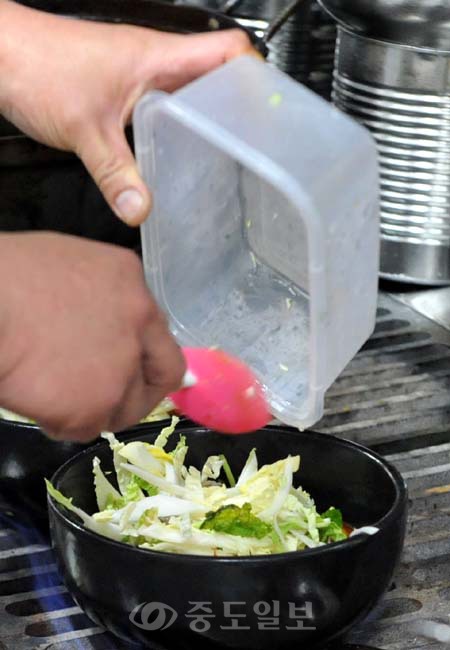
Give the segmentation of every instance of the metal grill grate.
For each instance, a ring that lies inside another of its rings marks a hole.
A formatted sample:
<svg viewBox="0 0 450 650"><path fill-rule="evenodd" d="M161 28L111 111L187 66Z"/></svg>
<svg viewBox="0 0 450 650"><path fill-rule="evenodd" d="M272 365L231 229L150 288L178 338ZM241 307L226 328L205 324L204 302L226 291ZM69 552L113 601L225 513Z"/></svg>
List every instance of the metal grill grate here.
<svg viewBox="0 0 450 650"><path fill-rule="evenodd" d="M386 294L381 294L375 333L327 393L324 417L315 428L320 431L360 442L382 453L387 453L436 444L450 440L450 332Z"/></svg>
<svg viewBox="0 0 450 650"><path fill-rule="evenodd" d="M429 619L446 623L450 623L450 538L448 533L450 522L450 443L419 449L388 456L401 472L407 481L411 497L408 529L406 543L401 564L390 592L368 621L351 635L352 641L393 650L420 648L428 650L442 649L448 645L433 643L414 635L411 625Z"/></svg>
<svg viewBox="0 0 450 650"><path fill-rule="evenodd" d="M450 521L450 335L448 331L387 294L380 296L377 327L375 334L330 390L327 398L325 415L317 429L356 440L382 451L400 470L408 482L411 499L408 534L402 562L390 591L369 619L353 632L346 646L334 646L327 650L369 650L373 648L388 650L439 650L447 646L414 636L412 625L422 619L449 622L450 602L450 539L447 533ZM8 505L0 501L0 650L130 650L134 647L118 641L94 625L72 601L57 573L52 552L38 532L8 510Z"/></svg>

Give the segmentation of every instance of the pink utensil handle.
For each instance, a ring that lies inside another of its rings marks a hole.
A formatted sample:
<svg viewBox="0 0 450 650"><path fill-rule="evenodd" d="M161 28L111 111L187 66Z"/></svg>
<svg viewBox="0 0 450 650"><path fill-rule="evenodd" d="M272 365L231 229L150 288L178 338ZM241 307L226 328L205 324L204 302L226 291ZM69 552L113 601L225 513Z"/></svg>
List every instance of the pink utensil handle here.
<svg viewBox="0 0 450 650"><path fill-rule="evenodd" d="M183 380L182 388L169 396L178 410L191 419L209 428L228 433L242 433L256 430L266 425L271 419L262 388L251 370L239 360L217 349L185 348L184 353L188 369Z"/></svg>
<svg viewBox="0 0 450 650"><path fill-rule="evenodd" d="M182 389L189 388L190 388L196 385L197 381L197 379L195 375L188 369L185 373L183 378L182 385Z"/></svg>

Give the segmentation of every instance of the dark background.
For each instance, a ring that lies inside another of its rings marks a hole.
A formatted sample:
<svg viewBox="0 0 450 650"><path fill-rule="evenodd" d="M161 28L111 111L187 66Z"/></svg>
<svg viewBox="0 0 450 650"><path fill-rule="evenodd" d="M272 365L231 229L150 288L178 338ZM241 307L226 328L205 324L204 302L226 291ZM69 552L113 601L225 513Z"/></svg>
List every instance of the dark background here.
<svg viewBox="0 0 450 650"><path fill-rule="evenodd" d="M139 229L130 228L118 220L109 208L81 162L75 155L57 151L39 144L24 135L0 116L0 230L5 231L36 230L52 230L118 244L138 250L140 243Z"/></svg>

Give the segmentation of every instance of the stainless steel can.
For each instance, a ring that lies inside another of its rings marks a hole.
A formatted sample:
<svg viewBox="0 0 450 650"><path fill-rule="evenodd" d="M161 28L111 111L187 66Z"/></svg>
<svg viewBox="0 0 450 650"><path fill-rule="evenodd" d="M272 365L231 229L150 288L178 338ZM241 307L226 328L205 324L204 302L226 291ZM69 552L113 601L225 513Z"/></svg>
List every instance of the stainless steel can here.
<svg viewBox="0 0 450 650"><path fill-rule="evenodd" d="M381 215L381 275L394 280L433 285L450 284L450 2L430 2L374 0L368 1L322 0L324 7L336 17L339 24L335 63L333 100L339 108L352 115L370 129L378 145L380 170Z"/></svg>
<svg viewBox="0 0 450 650"><path fill-rule="evenodd" d="M304 0L296 11L270 42L268 60L282 70L320 95L329 100L331 95L335 46L336 40L336 24L320 6L315 0Z"/></svg>
<svg viewBox="0 0 450 650"><path fill-rule="evenodd" d="M268 62L277 67L328 100L332 99L331 95L336 37L336 22L323 9L316 0L302 0L297 8L268 43ZM263 35L270 22L289 5L288 0L189 0L189 4L227 12L244 26L259 35ZM181 4L185 0L177 0Z"/></svg>

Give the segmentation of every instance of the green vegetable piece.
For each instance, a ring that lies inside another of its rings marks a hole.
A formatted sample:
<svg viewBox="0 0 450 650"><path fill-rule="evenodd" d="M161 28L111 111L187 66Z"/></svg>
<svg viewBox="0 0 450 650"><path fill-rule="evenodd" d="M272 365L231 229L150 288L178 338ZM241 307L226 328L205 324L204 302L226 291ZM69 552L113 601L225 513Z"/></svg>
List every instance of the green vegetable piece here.
<svg viewBox="0 0 450 650"><path fill-rule="evenodd" d="M138 501L142 496L140 493L140 487L137 480L135 476L133 476L126 488L124 492L124 499L126 503L133 501Z"/></svg>
<svg viewBox="0 0 450 650"><path fill-rule="evenodd" d="M166 445L169 438L173 433L180 419L180 418L176 416L172 416L171 420L171 424L163 428L162 430L156 439L154 443L155 446L164 449L165 445Z"/></svg>
<svg viewBox="0 0 450 650"><path fill-rule="evenodd" d="M169 453L170 456L175 456L177 452L178 452L186 447L186 436L180 434L179 440L175 448L170 452Z"/></svg>
<svg viewBox="0 0 450 650"><path fill-rule="evenodd" d="M272 529L270 534L272 539L273 547L273 553L281 553L285 550L282 539L281 539L279 535L275 530L276 529Z"/></svg>
<svg viewBox="0 0 450 650"><path fill-rule="evenodd" d="M56 489L48 479L44 478L48 494L57 502L65 507L69 510L73 511L74 507L72 502L72 498L67 498L60 492Z"/></svg>
<svg viewBox="0 0 450 650"><path fill-rule="evenodd" d="M149 526L152 522L158 515L158 508L149 508L144 511L137 521L137 529L145 526Z"/></svg>
<svg viewBox="0 0 450 650"><path fill-rule="evenodd" d="M343 529L343 519L341 511L331 506L327 511L320 516L325 519L330 519L330 523L325 527L320 529L319 536L320 534L320 541L325 542L335 542L347 539L347 536Z"/></svg>
<svg viewBox="0 0 450 650"><path fill-rule="evenodd" d="M287 534L292 531L299 531L304 533L308 532L307 531L306 525L302 525L294 519L279 523L279 529L283 534Z"/></svg>
<svg viewBox="0 0 450 650"><path fill-rule="evenodd" d="M134 546L138 546L147 542L147 539L143 536L139 536L135 537L131 536L125 536L120 540L124 543Z"/></svg>
<svg viewBox="0 0 450 650"><path fill-rule="evenodd" d="M152 485L145 480L135 475L133 475L128 484L124 496L124 505L132 501L139 501L142 497L141 491L146 492L150 496L155 496L158 492L158 488Z"/></svg>
<svg viewBox="0 0 450 650"><path fill-rule="evenodd" d="M226 477L229 483L230 487L235 487L236 483L236 481L231 469L231 468L225 455L221 454L220 458L223 462L223 466L222 466Z"/></svg>
<svg viewBox="0 0 450 650"><path fill-rule="evenodd" d="M159 491L157 487L151 484L145 480L139 477L135 476L135 481L141 490L145 491L146 492L148 496L155 496L157 495Z"/></svg>
<svg viewBox="0 0 450 650"><path fill-rule="evenodd" d="M123 508L126 504L126 502L124 498L115 498L111 495L108 495L106 499L105 510L117 510Z"/></svg>
<svg viewBox="0 0 450 650"><path fill-rule="evenodd" d="M280 105L282 101L282 95L279 93L274 93L270 96L269 100L269 104L273 107L276 107Z"/></svg>
<svg viewBox="0 0 450 650"><path fill-rule="evenodd" d="M211 530L217 532L243 537L252 537L261 539L268 535L272 532L272 527L260 519L251 512L251 505L247 503L241 507L234 505L227 505L214 512L208 512L200 528L204 530Z"/></svg>

